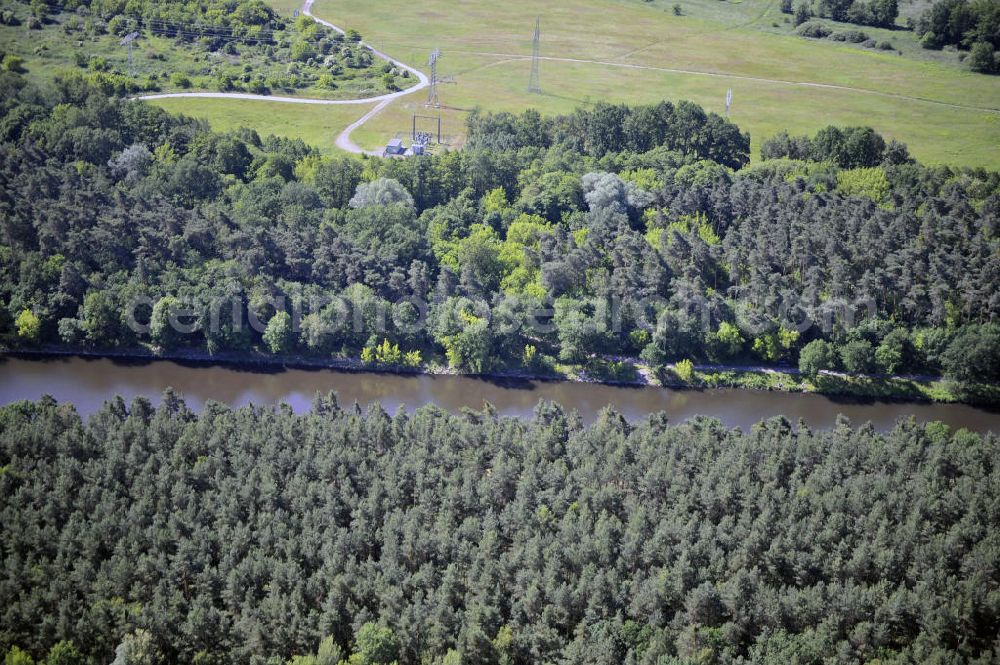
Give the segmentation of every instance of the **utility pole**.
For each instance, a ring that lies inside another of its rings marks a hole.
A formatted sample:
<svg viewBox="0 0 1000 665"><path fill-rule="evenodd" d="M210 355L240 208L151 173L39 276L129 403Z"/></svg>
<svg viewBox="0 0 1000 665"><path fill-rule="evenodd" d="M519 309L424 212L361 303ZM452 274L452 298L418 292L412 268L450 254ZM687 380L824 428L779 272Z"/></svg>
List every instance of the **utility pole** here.
<svg viewBox="0 0 1000 665"><path fill-rule="evenodd" d="M732 101L733 93L731 88L727 90L726 101L726 112L725 110L726 117L728 117Z"/></svg>
<svg viewBox="0 0 1000 665"><path fill-rule="evenodd" d="M529 79L528 92L531 93L540 94L541 92L539 77L540 43L540 18L536 17L536 24L533 36L533 50L531 67L531 71Z"/></svg>

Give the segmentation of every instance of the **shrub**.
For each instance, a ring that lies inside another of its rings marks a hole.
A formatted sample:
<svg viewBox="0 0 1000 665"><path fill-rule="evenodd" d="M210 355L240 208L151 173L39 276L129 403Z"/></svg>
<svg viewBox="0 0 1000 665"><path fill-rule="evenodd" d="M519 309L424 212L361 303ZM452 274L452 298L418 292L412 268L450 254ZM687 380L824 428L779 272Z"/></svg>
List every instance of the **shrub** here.
<svg viewBox="0 0 1000 665"><path fill-rule="evenodd" d="M0 14L0 24L13 27L19 25L20 23L16 16L12 11L8 10L3 10Z"/></svg>
<svg viewBox="0 0 1000 665"><path fill-rule="evenodd" d="M22 72L24 60L20 57L12 54L8 54L2 57L2 67L4 71L13 72Z"/></svg>
<svg viewBox="0 0 1000 665"><path fill-rule="evenodd" d="M217 77L217 86L220 91L225 92L233 90L235 86L233 78L228 74L222 73L220 72Z"/></svg>
<svg viewBox="0 0 1000 665"><path fill-rule="evenodd" d="M637 375L635 366L626 361L607 361L599 359L594 359L587 363L586 369L588 374L595 379L606 382L635 382Z"/></svg>
<svg viewBox="0 0 1000 665"><path fill-rule="evenodd" d="M297 41L291 46L290 53L292 60L300 62L305 62L316 57L316 51L310 43L303 41Z"/></svg>
<svg viewBox="0 0 1000 665"><path fill-rule="evenodd" d="M689 359L684 359L675 363L673 370L674 374L684 382L690 382L693 376L693 362Z"/></svg>
<svg viewBox="0 0 1000 665"><path fill-rule="evenodd" d="M978 41L973 45L967 60L972 71L982 73L992 73L997 70L995 52L992 44L984 41Z"/></svg>
<svg viewBox="0 0 1000 665"><path fill-rule="evenodd" d="M820 39L828 37L831 33L831 31L828 27L821 23L815 22L807 22L799 25L795 32L798 35L809 38Z"/></svg>
<svg viewBox="0 0 1000 665"><path fill-rule="evenodd" d="M265 95L269 93L270 91L263 78L254 78L247 86L248 91L254 94Z"/></svg>

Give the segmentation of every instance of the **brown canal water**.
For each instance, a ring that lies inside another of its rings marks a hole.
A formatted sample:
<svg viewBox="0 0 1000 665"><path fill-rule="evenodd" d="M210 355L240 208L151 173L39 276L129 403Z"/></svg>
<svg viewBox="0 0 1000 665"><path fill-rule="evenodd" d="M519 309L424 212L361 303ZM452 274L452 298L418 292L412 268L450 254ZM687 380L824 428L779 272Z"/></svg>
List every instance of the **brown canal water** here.
<svg viewBox="0 0 1000 665"><path fill-rule="evenodd" d="M974 431L1000 433L1000 412L964 405L844 400L818 395L725 389L703 390L676 390L651 387L626 387L566 382L495 380L454 376L401 375L316 369L269 369L191 364L162 360L140 361L65 357L46 359L0 358L0 404L50 395L58 400L72 402L83 416L93 413L109 398L118 394L127 401L142 394L156 402L164 389L172 386L194 410L211 400L235 406L287 403L297 412L307 411L316 392L336 391L341 405L380 403L391 414L401 407L412 409L431 403L455 412L464 407L480 410L487 401L502 415L529 417L539 400L552 400L578 412L587 423L593 421L601 409L610 404L633 422L653 412L664 411L672 422L681 422L696 415L714 416L728 426L747 429L755 422L781 414L794 423L801 419L814 429L830 428L841 413L857 426L869 421L879 430L889 430L899 418L913 417L920 422L940 420L954 428L964 427Z"/></svg>

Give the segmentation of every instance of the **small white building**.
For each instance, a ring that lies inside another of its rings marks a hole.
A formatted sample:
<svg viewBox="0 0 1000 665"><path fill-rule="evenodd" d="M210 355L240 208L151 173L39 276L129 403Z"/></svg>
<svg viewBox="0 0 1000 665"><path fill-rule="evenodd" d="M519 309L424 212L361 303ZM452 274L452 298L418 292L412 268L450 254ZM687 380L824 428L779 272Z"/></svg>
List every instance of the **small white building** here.
<svg viewBox="0 0 1000 665"><path fill-rule="evenodd" d="M405 151L401 138L394 138L388 142L383 152L383 156L397 156L404 155Z"/></svg>

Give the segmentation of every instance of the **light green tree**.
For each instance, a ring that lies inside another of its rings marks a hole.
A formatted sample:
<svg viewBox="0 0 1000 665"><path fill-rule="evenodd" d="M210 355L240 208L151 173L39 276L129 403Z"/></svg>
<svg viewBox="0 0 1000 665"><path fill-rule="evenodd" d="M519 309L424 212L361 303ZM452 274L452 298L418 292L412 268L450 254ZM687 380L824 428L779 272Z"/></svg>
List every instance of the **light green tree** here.
<svg viewBox="0 0 1000 665"><path fill-rule="evenodd" d="M171 317L175 315L180 306L178 299L172 296L165 296L156 302L153 307L150 322L150 334L154 343L163 348L173 347L179 339L179 334L171 323Z"/></svg>
<svg viewBox="0 0 1000 665"><path fill-rule="evenodd" d="M693 362L689 359L684 359L677 362L674 367L674 372L683 382L690 382L693 376Z"/></svg>
<svg viewBox="0 0 1000 665"><path fill-rule="evenodd" d="M835 367L837 355L833 346L829 343L823 340L814 340L805 346L800 353L799 360L799 368L802 373L814 379L821 370L833 369Z"/></svg>
<svg viewBox="0 0 1000 665"><path fill-rule="evenodd" d="M718 330L714 335L713 345L717 350L718 354L723 358L730 358L736 356L742 351L744 340L738 327L728 322L722 322Z"/></svg>
<svg viewBox="0 0 1000 665"><path fill-rule="evenodd" d="M156 665L160 660L150 633L143 629L138 629L134 632L126 635L116 649L112 665Z"/></svg>
<svg viewBox="0 0 1000 665"><path fill-rule="evenodd" d="M15 321L16 328L18 337L24 341L30 343L36 343L40 336L41 326L41 322L39 318L32 310L25 308L18 316Z"/></svg>
<svg viewBox="0 0 1000 665"><path fill-rule="evenodd" d="M398 657L399 646L397 638L391 628L381 626L375 623L369 622L360 627L355 637L356 645L356 652L350 661L355 662L355 656L359 656L359 660L362 665L388 665L396 661Z"/></svg>
<svg viewBox="0 0 1000 665"><path fill-rule="evenodd" d="M44 665L85 665L86 659L72 643L64 640L57 643L51 648Z"/></svg>
<svg viewBox="0 0 1000 665"><path fill-rule="evenodd" d="M12 646L5 656L4 665L34 665L34 661L30 655L16 646Z"/></svg>
<svg viewBox="0 0 1000 665"><path fill-rule="evenodd" d="M316 665L337 665L345 657L342 649L332 636L328 636L321 641L316 658Z"/></svg>
<svg viewBox="0 0 1000 665"><path fill-rule="evenodd" d="M290 350L293 342L293 330L291 316L286 312L277 312L269 321L263 335L263 341L271 352L276 354L286 352Z"/></svg>

